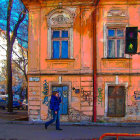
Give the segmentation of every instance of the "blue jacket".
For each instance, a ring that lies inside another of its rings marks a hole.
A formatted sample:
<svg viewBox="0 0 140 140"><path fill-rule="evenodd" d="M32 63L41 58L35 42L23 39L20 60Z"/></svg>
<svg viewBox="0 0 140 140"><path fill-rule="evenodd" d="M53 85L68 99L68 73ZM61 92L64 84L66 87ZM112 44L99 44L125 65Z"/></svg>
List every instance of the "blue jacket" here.
<svg viewBox="0 0 140 140"><path fill-rule="evenodd" d="M50 105L50 109L56 111L60 110L59 109L59 106L61 102L61 97L57 97L53 95L51 96Z"/></svg>

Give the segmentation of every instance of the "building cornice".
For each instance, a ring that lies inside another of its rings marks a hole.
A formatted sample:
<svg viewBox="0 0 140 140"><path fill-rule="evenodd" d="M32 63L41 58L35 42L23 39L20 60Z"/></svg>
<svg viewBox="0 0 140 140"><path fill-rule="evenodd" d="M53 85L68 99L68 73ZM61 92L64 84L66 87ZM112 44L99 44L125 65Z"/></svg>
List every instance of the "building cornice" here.
<svg viewBox="0 0 140 140"><path fill-rule="evenodd" d="M102 73L97 73L97 76L102 76L100 75L107 76L117 75L121 75L124 76L122 75L133 76L139 76L140 74L139 72L135 73L106 73L100 72Z"/></svg>
<svg viewBox="0 0 140 140"><path fill-rule="evenodd" d="M91 71L90 73L82 72L72 73L68 72L64 72L50 73L45 73L41 72L43 73L35 72L31 72L26 75L30 76L34 75L35 76L47 75L45 76L56 75L68 75L72 76L79 75L87 75L92 76L93 74Z"/></svg>
<svg viewBox="0 0 140 140"><path fill-rule="evenodd" d="M29 7L33 5L39 6L42 7L50 7L54 6L52 7L58 6L59 8L60 2L62 6L87 6L85 5L90 6L88 5L96 6L97 2L97 0L80 0L70 1L72 0L63 1L63 2L59 0L53 0L55 1L49 0L44 0L46 1L42 0L22 0L23 3L28 10L29 10Z"/></svg>

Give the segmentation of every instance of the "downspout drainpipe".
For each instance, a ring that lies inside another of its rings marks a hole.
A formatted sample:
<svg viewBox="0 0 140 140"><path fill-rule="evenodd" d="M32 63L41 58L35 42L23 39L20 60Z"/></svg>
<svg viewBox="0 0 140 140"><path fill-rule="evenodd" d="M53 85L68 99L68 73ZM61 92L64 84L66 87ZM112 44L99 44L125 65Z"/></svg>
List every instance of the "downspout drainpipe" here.
<svg viewBox="0 0 140 140"><path fill-rule="evenodd" d="M99 1L100 0L97 0L95 4L95 8L93 12L93 116L92 121L95 122L96 122L96 104L97 90L97 75L96 77L97 73L97 57L96 54L97 56L96 50L96 46L97 48L96 43L97 45L96 40L96 16L97 8Z"/></svg>

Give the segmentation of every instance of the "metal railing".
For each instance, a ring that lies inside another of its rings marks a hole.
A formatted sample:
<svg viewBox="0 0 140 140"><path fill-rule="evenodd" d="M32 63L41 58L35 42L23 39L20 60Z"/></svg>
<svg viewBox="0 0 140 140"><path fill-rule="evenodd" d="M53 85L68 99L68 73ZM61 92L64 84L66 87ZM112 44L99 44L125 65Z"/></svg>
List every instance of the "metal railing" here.
<svg viewBox="0 0 140 140"><path fill-rule="evenodd" d="M140 139L140 134L135 134L121 133L106 133L102 135L99 139L99 140L103 140L104 137L110 137L108 136L115 137L116 137L116 140L119 140L119 137L139 137Z"/></svg>

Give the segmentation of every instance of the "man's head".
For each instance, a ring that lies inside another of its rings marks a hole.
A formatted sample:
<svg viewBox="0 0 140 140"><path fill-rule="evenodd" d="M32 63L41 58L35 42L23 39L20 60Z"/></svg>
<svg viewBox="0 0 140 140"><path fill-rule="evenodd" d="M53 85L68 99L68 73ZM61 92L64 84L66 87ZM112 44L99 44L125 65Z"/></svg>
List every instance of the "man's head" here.
<svg viewBox="0 0 140 140"><path fill-rule="evenodd" d="M56 91L55 92L54 90L53 95L57 97L59 96L59 93Z"/></svg>

